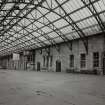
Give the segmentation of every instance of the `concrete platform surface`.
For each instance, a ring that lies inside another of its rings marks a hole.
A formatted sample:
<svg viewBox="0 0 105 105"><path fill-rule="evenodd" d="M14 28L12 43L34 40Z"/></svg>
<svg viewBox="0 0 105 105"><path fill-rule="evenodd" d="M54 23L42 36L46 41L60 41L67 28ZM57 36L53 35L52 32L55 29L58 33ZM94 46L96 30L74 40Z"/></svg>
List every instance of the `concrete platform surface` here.
<svg viewBox="0 0 105 105"><path fill-rule="evenodd" d="M57 73L42 72L38 72L14 71L6 71L0 70L0 105L105 105L105 77L103 76L85 75L75 74Z"/></svg>

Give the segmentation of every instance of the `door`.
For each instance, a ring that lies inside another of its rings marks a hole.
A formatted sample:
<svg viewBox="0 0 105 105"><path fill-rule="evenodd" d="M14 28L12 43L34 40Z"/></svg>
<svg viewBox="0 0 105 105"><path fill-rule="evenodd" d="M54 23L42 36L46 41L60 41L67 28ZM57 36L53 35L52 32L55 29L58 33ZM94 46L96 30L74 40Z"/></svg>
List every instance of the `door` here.
<svg viewBox="0 0 105 105"><path fill-rule="evenodd" d="M27 70L27 62L25 61L23 65L24 65L24 70Z"/></svg>
<svg viewBox="0 0 105 105"><path fill-rule="evenodd" d="M40 71L40 62L37 62L37 71Z"/></svg>
<svg viewBox="0 0 105 105"><path fill-rule="evenodd" d="M103 58L103 73L105 76L105 58Z"/></svg>
<svg viewBox="0 0 105 105"><path fill-rule="evenodd" d="M61 72L61 61L56 61L56 72Z"/></svg>

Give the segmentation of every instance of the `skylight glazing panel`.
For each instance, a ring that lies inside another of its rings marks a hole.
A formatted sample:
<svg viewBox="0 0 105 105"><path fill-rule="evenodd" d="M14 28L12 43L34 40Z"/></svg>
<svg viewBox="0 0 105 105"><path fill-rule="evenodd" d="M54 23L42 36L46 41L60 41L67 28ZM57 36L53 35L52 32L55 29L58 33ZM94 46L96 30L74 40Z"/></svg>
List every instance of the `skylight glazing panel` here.
<svg viewBox="0 0 105 105"><path fill-rule="evenodd" d="M18 31L22 29L21 26L22 25L17 25L12 28L17 31Z"/></svg>
<svg viewBox="0 0 105 105"><path fill-rule="evenodd" d="M25 36L26 39L29 40L32 38L29 36Z"/></svg>
<svg viewBox="0 0 105 105"><path fill-rule="evenodd" d="M83 30L84 33L86 33L86 35L91 35L101 32L101 31L97 25L93 26L95 27L90 27Z"/></svg>
<svg viewBox="0 0 105 105"><path fill-rule="evenodd" d="M9 4L6 3L3 9L5 10L9 10L13 7L14 3L7 3Z"/></svg>
<svg viewBox="0 0 105 105"><path fill-rule="evenodd" d="M34 43L35 43L35 41L32 37L31 42Z"/></svg>
<svg viewBox="0 0 105 105"><path fill-rule="evenodd" d="M87 27L92 26L90 25L98 24L95 18L93 17L91 18L89 18L85 20L78 23L77 23L81 29Z"/></svg>
<svg viewBox="0 0 105 105"><path fill-rule="evenodd" d="M47 27L44 27L40 30L43 30L43 32L47 33L52 31L52 29L46 26Z"/></svg>
<svg viewBox="0 0 105 105"><path fill-rule="evenodd" d="M46 2L43 3L43 6L45 6L45 7L50 8L47 6L47 3L49 4L49 5L52 9L58 6L57 3L55 2L55 0L46 0ZM46 3L46 2L48 2Z"/></svg>
<svg viewBox="0 0 105 105"><path fill-rule="evenodd" d="M73 32L72 31L72 27L68 25L67 26L59 30L64 34Z"/></svg>
<svg viewBox="0 0 105 105"><path fill-rule="evenodd" d="M27 40L27 38L26 37L22 37L21 39L23 42Z"/></svg>
<svg viewBox="0 0 105 105"><path fill-rule="evenodd" d="M47 19L51 21L51 22L58 19L60 17L58 15L52 12L51 12L46 15Z"/></svg>
<svg viewBox="0 0 105 105"><path fill-rule="evenodd" d="M85 28L83 31L87 37L88 34L89 36L91 32L92 33L96 32L92 29L88 27L89 28Z"/></svg>
<svg viewBox="0 0 105 105"><path fill-rule="evenodd" d="M46 12L49 12L47 9L43 8L38 8L37 12L38 11L41 15L48 13Z"/></svg>
<svg viewBox="0 0 105 105"><path fill-rule="evenodd" d="M15 40L17 38L13 37L8 38L11 40Z"/></svg>
<svg viewBox="0 0 105 105"><path fill-rule="evenodd" d="M37 10L35 10L30 13L32 14L28 14L27 17L28 18L31 20L31 19L34 20L32 19L37 19Z"/></svg>
<svg viewBox="0 0 105 105"><path fill-rule="evenodd" d="M32 32L33 30L32 31L31 26L30 26L26 28L26 30L28 34Z"/></svg>
<svg viewBox="0 0 105 105"><path fill-rule="evenodd" d="M105 12L101 14L100 15L100 16L103 22L105 23Z"/></svg>
<svg viewBox="0 0 105 105"><path fill-rule="evenodd" d="M57 38L52 39L57 43L63 42L64 41L61 37L57 37Z"/></svg>
<svg viewBox="0 0 105 105"><path fill-rule="evenodd" d="M98 0L100 1L94 4L95 8L97 11L97 12L101 12L101 11L105 10L105 5L103 1L102 0Z"/></svg>
<svg viewBox="0 0 105 105"><path fill-rule="evenodd" d="M51 43L47 40L46 40L43 42L47 45L51 45ZM42 47L42 46L41 45L41 47Z"/></svg>
<svg viewBox="0 0 105 105"><path fill-rule="evenodd" d="M47 39L43 36L40 36L38 39L41 41L45 41Z"/></svg>
<svg viewBox="0 0 105 105"><path fill-rule="evenodd" d="M36 49L38 47L34 44L32 45L31 45L33 49Z"/></svg>
<svg viewBox="0 0 105 105"><path fill-rule="evenodd" d="M26 45L24 46L29 45L33 43L30 41L26 41L24 44Z"/></svg>
<svg viewBox="0 0 105 105"><path fill-rule="evenodd" d="M22 29L17 32L18 34L18 32L22 34L20 35L23 36L25 34L27 34L27 30L26 29Z"/></svg>
<svg viewBox="0 0 105 105"><path fill-rule="evenodd" d="M39 19L38 18L37 22L43 25L43 26L47 24L48 23L49 23L47 19L44 17L43 17ZM35 21L34 24L36 23Z"/></svg>
<svg viewBox="0 0 105 105"><path fill-rule="evenodd" d="M20 42L24 42L24 40L20 39L19 40Z"/></svg>
<svg viewBox="0 0 105 105"><path fill-rule="evenodd" d="M35 45L41 47L41 44L39 43L35 43Z"/></svg>
<svg viewBox="0 0 105 105"><path fill-rule="evenodd" d="M46 0L42 5L42 7L39 7L31 12L26 16L24 15L29 11L33 8L34 8L34 5L31 5L27 6L27 10L26 7L17 17L16 14L18 14L20 10L14 10L14 12L12 14L13 17L9 16L5 21L4 23L7 24L11 21L11 24L7 26L4 29L4 36L2 36L0 40L1 44L1 48L2 46L4 48L1 53L5 52L5 54L10 53L16 50L17 52L19 48L21 50L34 48L32 47L35 43L39 44L40 47L49 45L51 44L51 40L55 40L56 43L64 42L64 41L61 37L65 36L70 40L72 40L80 37L77 32L73 29L65 19L65 14L62 8L66 11L75 23L74 26L77 24L77 30L80 29L84 32L85 35L89 35L101 32L100 26L99 26L97 21L96 21L95 17L92 16L92 14L88 8L83 4L81 0L57 0L62 7L58 6L57 2L54 0ZM95 0L91 0L91 2L97 2L95 3L94 4L95 8L103 22L105 22L105 1L103 0L99 0L98 2ZM6 6L2 9L6 9L8 8L7 12L8 11L13 7L14 3L11 3L11 6L10 4L6 4ZM73 26L73 22L66 16L66 18ZM4 16L6 15L6 11L3 15L3 11L2 10L0 16ZM21 4L19 4L21 10L22 9L27 5L23 5L23 6L23 8ZM6 29L9 32L5 33ZM8 30L10 27L13 29ZM19 20L21 20L17 23L15 23ZM54 9L53 13L51 10L53 10ZM3 19L1 18L0 18L1 21ZM12 24L13 25L15 26L12 27ZM86 1L87 2L89 3L90 2ZM16 15L17 19L15 17ZM30 2L29 0L27 1ZM36 3L38 2L37 0ZM56 29L57 27L57 31Z"/></svg>
<svg viewBox="0 0 105 105"><path fill-rule="evenodd" d="M64 19L60 19L60 20L54 23L54 25L58 28L65 26L68 24Z"/></svg>
<svg viewBox="0 0 105 105"><path fill-rule="evenodd" d="M36 19L40 18L41 16L42 18L42 15L38 10L36 13ZM39 9L40 9L40 8L39 7Z"/></svg>
<svg viewBox="0 0 105 105"><path fill-rule="evenodd" d="M54 38L59 36L57 33L53 32L51 33L50 33L47 35L51 38Z"/></svg>
<svg viewBox="0 0 105 105"><path fill-rule="evenodd" d="M7 43L9 43L11 41L7 39L7 40L4 41Z"/></svg>
<svg viewBox="0 0 105 105"><path fill-rule="evenodd" d="M81 20L92 15L87 8L85 8L81 10L74 13L70 15L73 20L76 21Z"/></svg>
<svg viewBox="0 0 105 105"><path fill-rule="evenodd" d="M84 8L82 9L79 11L78 11L81 16L81 19L83 19L92 15L92 14L89 10L88 8Z"/></svg>
<svg viewBox="0 0 105 105"><path fill-rule="evenodd" d="M69 33L67 35L66 33L66 37L70 40L73 40L73 36Z"/></svg>
<svg viewBox="0 0 105 105"><path fill-rule="evenodd" d="M80 5L76 2L79 1L77 2L82 2L79 0L68 0L70 1L63 5L63 6L65 9L67 13L69 13L78 9L79 7L80 9Z"/></svg>
<svg viewBox="0 0 105 105"><path fill-rule="evenodd" d="M45 25L43 24L42 24L36 21L36 22L33 23L38 27L41 27ZM39 19L39 21L40 21L40 20Z"/></svg>
<svg viewBox="0 0 105 105"><path fill-rule="evenodd" d="M36 32L33 32L33 34L36 38L37 37L41 35Z"/></svg>
<svg viewBox="0 0 105 105"><path fill-rule="evenodd" d="M74 33L73 31L72 36L74 39L80 38L79 34L75 32Z"/></svg>

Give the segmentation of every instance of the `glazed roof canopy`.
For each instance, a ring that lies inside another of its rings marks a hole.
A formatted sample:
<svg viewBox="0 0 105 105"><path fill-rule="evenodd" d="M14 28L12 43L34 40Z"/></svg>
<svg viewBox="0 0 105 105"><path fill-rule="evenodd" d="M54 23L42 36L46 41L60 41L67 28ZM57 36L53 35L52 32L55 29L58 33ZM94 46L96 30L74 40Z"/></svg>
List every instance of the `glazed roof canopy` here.
<svg viewBox="0 0 105 105"><path fill-rule="evenodd" d="M84 37L102 32L104 32L105 28L105 0L0 0L0 55L7 55L11 53L29 49L34 49L51 45L54 45L58 43L65 42L76 39L76 38L80 38L82 39L85 46L86 48L86 38Z"/></svg>

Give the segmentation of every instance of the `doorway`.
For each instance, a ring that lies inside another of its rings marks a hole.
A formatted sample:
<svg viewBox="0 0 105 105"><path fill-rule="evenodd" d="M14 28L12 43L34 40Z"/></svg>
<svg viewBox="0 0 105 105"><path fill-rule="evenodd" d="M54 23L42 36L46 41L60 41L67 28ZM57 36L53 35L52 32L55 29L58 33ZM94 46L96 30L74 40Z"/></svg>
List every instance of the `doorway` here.
<svg viewBox="0 0 105 105"><path fill-rule="evenodd" d="M40 62L37 62L37 71L40 71Z"/></svg>
<svg viewBox="0 0 105 105"><path fill-rule="evenodd" d="M61 61L57 60L56 63L56 72L61 72Z"/></svg>

